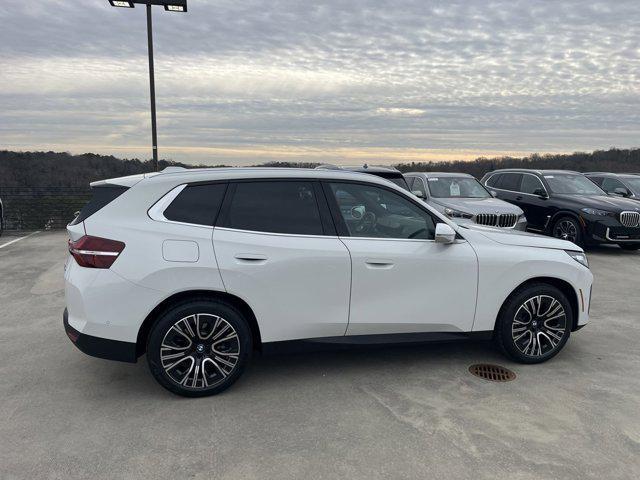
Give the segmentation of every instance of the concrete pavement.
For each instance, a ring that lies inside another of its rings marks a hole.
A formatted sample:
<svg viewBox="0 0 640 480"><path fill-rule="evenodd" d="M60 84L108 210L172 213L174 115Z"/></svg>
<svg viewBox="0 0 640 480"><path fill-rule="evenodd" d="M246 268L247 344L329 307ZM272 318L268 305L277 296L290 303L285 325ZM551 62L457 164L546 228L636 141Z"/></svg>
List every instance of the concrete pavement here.
<svg viewBox="0 0 640 480"><path fill-rule="evenodd" d="M134 478L259 479L341 478L394 479L640 479L640 254L604 247L587 253L596 278L591 324L572 336L563 352L547 364L526 366L510 363L485 343L445 344L275 356L255 358L242 379L221 396L189 400L169 394L152 380L143 357L135 366L84 356L68 340L62 328L61 314L64 307L62 272L67 247L64 232L43 232L0 249L0 479L130 479ZM502 384L480 380L467 373L469 364L490 361L508 366L519 375L515 381Z"/></svg>

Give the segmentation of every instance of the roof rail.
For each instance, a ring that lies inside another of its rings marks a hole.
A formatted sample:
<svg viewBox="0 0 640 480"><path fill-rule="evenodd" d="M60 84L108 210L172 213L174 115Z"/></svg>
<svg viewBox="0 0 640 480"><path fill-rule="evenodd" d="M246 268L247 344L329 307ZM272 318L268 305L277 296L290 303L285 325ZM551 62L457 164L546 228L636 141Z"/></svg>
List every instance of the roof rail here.
<svg viewBox="0 0 640 480"><path fill-rule="evenodd" d="M337 165L331 164L323 164L316 167L314 168L317 170L343 170L343 168Z"/></svg>

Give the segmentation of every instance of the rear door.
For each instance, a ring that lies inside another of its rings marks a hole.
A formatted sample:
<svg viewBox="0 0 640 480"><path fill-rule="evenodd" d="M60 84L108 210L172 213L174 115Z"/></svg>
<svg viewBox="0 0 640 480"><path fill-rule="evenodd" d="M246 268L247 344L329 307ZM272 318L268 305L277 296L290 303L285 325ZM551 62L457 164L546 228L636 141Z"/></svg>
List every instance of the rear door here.
<svg viewBox="0 0 640 480"><path fill-rule="evenodd" d="M487 180L487 186L492 193L498 198L517 205L520 206L520 203L517 197L522 197L518 191L520 186L522 175L521 173L513 172L505 172L503 173L495 174Z"/></svg>
<svg viewBox="0 0 640 480"><path fill-rule="evenodd" d="M350 251L352 264L352 284L348 335L390 334L428 332L463 332L472 330L476 300L478 266L476 253L464 239L448 245L434 243L435 218L417 201L411 200L395 191L381 186L355 182L328 182L325 189L342 240Z"/></svg>
<svg viewBox="0 0 640 480"><path fill-rule="evenodd" d="M544 186L539 178L533 174L523 173L520 188L520 195L515 197L518 204L525 214L528 223L528 227L534 230L543 230L546 223L548 213L548 195ZM539 194L545 192L546 197Z"/></svg>
<svg viewBox="0 0 640 480"><path fill-rule="evenodd" d="M252 307L260 327L263 342L344 335L347 328L351 277L351 266L348 250L336 235L319 182L304 180L259 180L230 183L220 217L214 229L213 240L215 254L226 290L243 299Z"/></svg>

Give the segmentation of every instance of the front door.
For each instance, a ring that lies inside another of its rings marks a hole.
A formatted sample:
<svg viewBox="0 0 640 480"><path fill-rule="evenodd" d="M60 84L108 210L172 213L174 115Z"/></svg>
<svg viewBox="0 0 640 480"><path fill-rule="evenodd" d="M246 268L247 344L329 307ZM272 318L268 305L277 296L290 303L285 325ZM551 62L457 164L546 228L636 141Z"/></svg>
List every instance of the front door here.
<svg viewBox="0 0 640 480"><path fill-rule="evenodd" d="M476 302L478 265L476 254L470 245L462 239L448 245L434 243L435 217L417 202L386 187L356 182L331 182L325 187L339 230L340 238L349 249L352 265L352 281L348 335L388 334L422 332L466 332L472 329Z"/></svg>
<svg viewBox="0 0 640 480"><path fill-rule="evenodd" d="M331 229L332 225L325 199L318 182L303 181L269 180L231 183L218 221L213 234L214 251L226 291L246 300L255 313L263 342L344 335L347 328L351 269L348 250Z"/></svg>

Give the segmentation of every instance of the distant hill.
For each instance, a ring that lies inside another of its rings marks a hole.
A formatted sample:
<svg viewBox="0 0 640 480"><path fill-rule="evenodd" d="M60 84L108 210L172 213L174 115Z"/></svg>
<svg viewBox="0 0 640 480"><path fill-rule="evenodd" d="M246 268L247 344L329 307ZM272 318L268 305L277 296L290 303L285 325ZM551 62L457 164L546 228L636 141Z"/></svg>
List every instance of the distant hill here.
<svg viewBox="0 0 640 480"><path fill-rule="evenodd" d="M406 163L395 165L401 172L418 171L428 171L461 172L470 174L480 178L490 171L501 168L559 169L586 172L590 171L623 172L640 172L640 148L632 149L619 149L614 148L607 150L598 150L590 153L578 152L570 154L546 154L542 155L536 154L522 158L505 157L495 158L479 158L473 161L454 161Z"/></svg>
<svg viewBox="0 0 640 480"><path fill-rule="evenodd" d="M115 157L88 153L80 155L72 155L68 153L44 152L15 152L0 150L0 188L15 187L54 187L80 189L86 189L91 181L153 171L152 162L135 159L119 159ZM489 171L499 168L511 168L515 167L545 169L565 169L581 171L591 171L598 170L614 172L622 172L629 171L640 172L640 149L611 149L586 153L533 155L523 158L479 158L473 161L454 161L405 163L394 165L403 172L412 171L441 171L469 173L479 178ZM314 168L318 163L296 162L270 162L258 166ZM170 166L182 166L190 169L195 166L172 161L160 160L160 169Z"/></svg>

